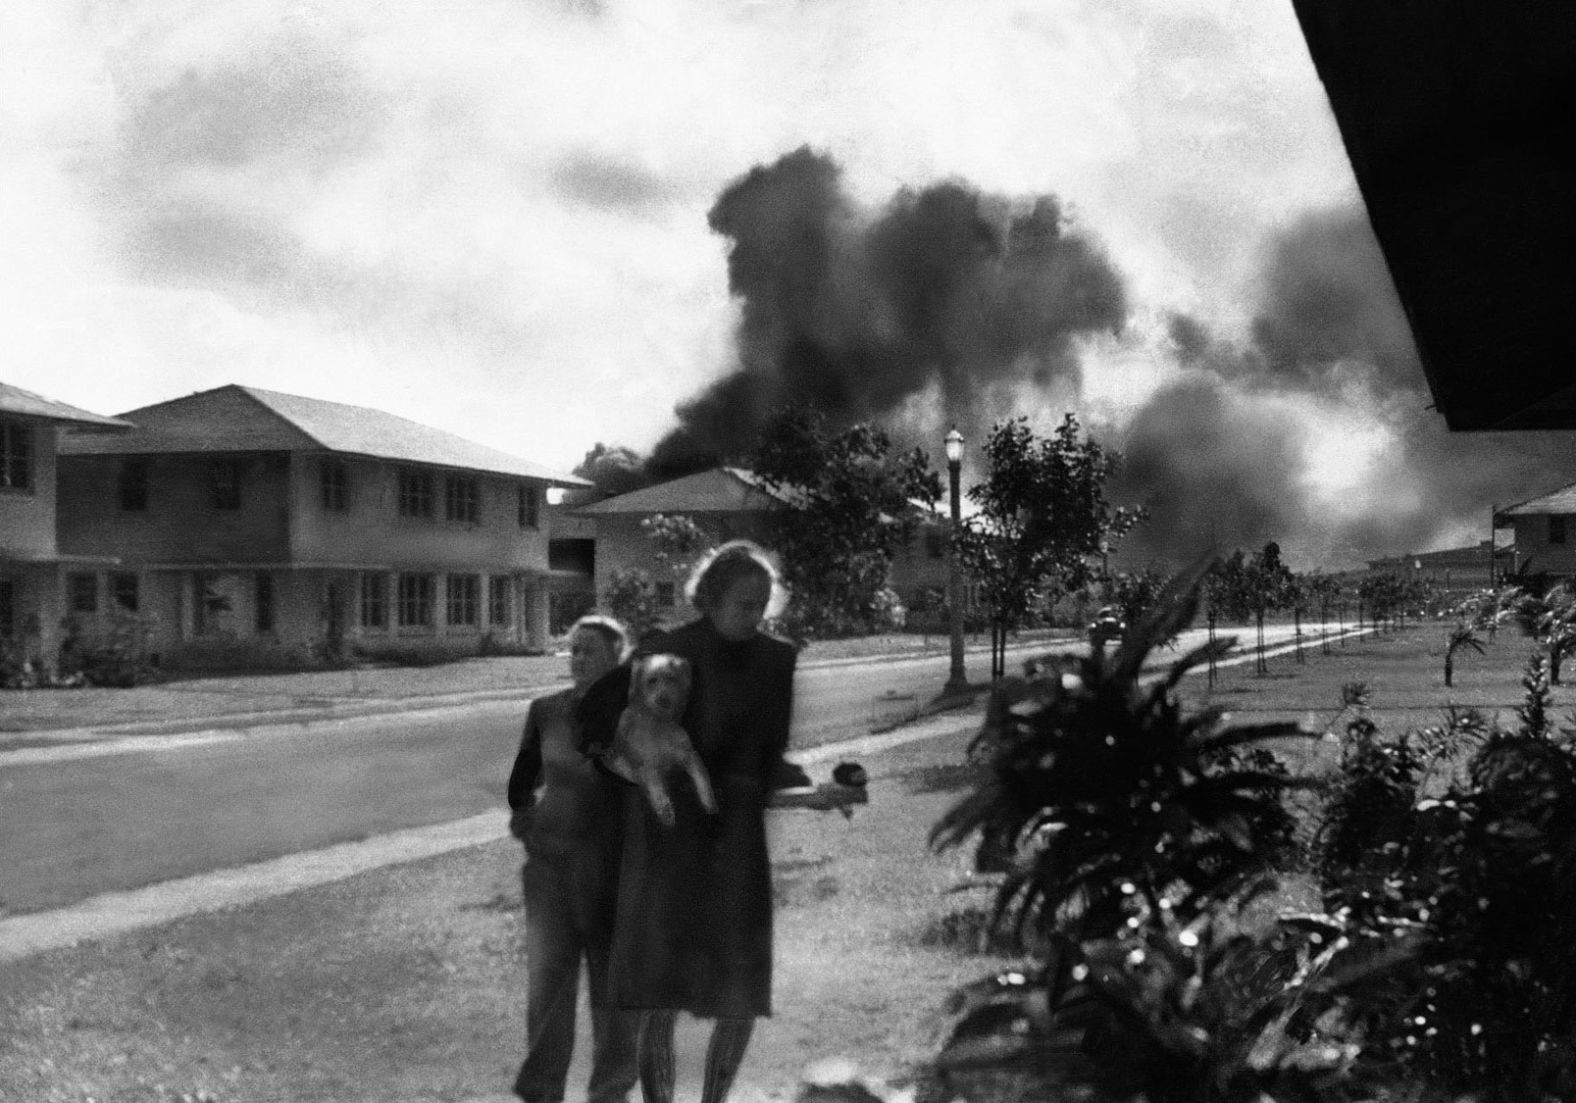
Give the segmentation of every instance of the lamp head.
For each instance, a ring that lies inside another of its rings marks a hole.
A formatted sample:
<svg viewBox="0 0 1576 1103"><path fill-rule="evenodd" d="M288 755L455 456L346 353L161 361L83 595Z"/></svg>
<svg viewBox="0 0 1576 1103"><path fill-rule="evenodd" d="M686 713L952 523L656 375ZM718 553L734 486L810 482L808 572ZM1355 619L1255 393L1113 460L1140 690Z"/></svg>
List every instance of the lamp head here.
<svg viewBox="0 0 1576 1103"><path fill-rule="evenodd" d="M964 443L964 438L954 425L944 438L945 453L949 464L959 464L962 458Z"/></svg>

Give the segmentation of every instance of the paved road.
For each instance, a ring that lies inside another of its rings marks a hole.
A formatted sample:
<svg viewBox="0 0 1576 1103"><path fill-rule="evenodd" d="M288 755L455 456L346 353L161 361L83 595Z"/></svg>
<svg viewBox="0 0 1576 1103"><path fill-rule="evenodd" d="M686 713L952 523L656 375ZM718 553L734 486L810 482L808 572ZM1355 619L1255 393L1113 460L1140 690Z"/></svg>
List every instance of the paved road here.
<svg viewBox="0 0 1576 1103"><path fill-rule="evenodd" d="M253 862L405 828L441 823L500 809L524 711L520 702L484 702L440 711L342 720L254 735L231 731L204 737L126 741L111 755L106 747L62 748L60 758L31 754L0 755L0 906L13 914L55 907L92 895ZM937 687L945 676L945 660L934 659L806 669L800 676L795 745L809 746L868 732L873 697L894 689L901 696ZM981 658L970 676L985 679L989 669Z"/></svg>
<svg viewBox="0 0 1576 1103"><path fill-rule="evenodd" d="M94 895L241 865L403 829L450 822L500 809L524 711L520 702L490 701L450 709L341 720L252 734L233 731L198 737L128 741L117 747L58 748L60 757L18 752L0 758L0 913L16 914L57 907ZM947 676L945 657L811 667L799 673L794 745L806 748L861 735L932 696ZM981 682L989 677L986 655L970 655L969 678ZM823 763L810 771L816 777L830 769Z"/></svg>

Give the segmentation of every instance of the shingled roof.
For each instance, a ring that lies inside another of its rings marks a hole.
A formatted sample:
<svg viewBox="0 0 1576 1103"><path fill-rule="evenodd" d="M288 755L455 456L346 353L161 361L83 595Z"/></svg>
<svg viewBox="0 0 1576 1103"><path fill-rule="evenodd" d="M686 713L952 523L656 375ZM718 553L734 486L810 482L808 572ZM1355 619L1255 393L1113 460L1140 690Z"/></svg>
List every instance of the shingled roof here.
<svg viewBox="0 0 1576 1103"><path fill-rule="evenodd" d="M28 418L52 422L75 428L107 430L130 429L128 423L115 418L98 415L36 394L0 381L0 412Z"/></svg>
<svg viewBox="0 0 1576 1103"><path fill-rule="evenodd" d="M232 384L120 414L136 428L112 440L72 439L61 443L62 454L226 453L267 451L328 452L522 477L566 487L590 487L589 481L380 410Z"/></svg>

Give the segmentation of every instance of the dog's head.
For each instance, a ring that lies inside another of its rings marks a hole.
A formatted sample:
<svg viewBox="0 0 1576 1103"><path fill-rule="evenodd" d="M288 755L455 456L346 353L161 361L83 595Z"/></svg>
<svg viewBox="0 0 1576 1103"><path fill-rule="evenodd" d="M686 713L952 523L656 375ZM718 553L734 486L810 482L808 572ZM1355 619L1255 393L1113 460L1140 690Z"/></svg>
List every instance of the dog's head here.
<svg viewBox="0 0 1576 1103"><path fill-rule="evenodd" d="M631 699L640 701L651 713L676 721L683 712L691 688L692 671L690 662L682 657L666 654L658 654L643 657L635 661L632 669L631 688Z"/></svg>

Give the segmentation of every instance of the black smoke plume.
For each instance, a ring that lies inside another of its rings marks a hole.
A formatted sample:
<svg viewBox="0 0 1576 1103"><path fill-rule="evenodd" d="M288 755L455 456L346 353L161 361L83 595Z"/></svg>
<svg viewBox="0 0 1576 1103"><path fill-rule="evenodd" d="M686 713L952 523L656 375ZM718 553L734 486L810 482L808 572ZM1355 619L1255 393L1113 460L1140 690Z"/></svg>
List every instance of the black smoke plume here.
<svg viewBox="0 0 1576 1103"><path fill-rule="evenodd" d="M1129 551L1171 560L1206 548L1211 537L1226 550L1280 540L1292 559L1337 566L1488 537L1490 510L1553 489L1576 478L1575 450L1569 433L1452 434L1434 411L1408 326L1379 247L1360 208L1308 214L1277 237L1267 250L1251 337L1244 346L1219 341L1196 319L1177 315L1169 327L1176 361L1187 369L1183 381L1158 391L1118 435L1129 462L1119 477L1119 493L1150 504L1152 520L1128 537ZM1385 435L1369 500L1338 515L1319 507L1299 459L1312 431L1286 412L1301 403L1345 411L1349 421ZM1485 386L1491 385L1492 365L1485 365Z"/></svg>
<svg viewBox="0 0 1576 1103"><path fill-rule="evenodd" d="M722 193L708 216L710 227L729 240L728 281L742 308L734 370L677 409L680 425L656 446L647 468L664 479L750 454L767 421L787 404L811 405L835 424L892 417L908 400L935 389L948 419L978 432L984 396L999 385L1078 383L1077 337L1121 328L1128 312L1122 280L1095 243L1071 228L1056 196L1011 201L954 181L897 193L880 211L863 210L843 189L838 166L828 156L803 148L741 176Z"/></svg>

